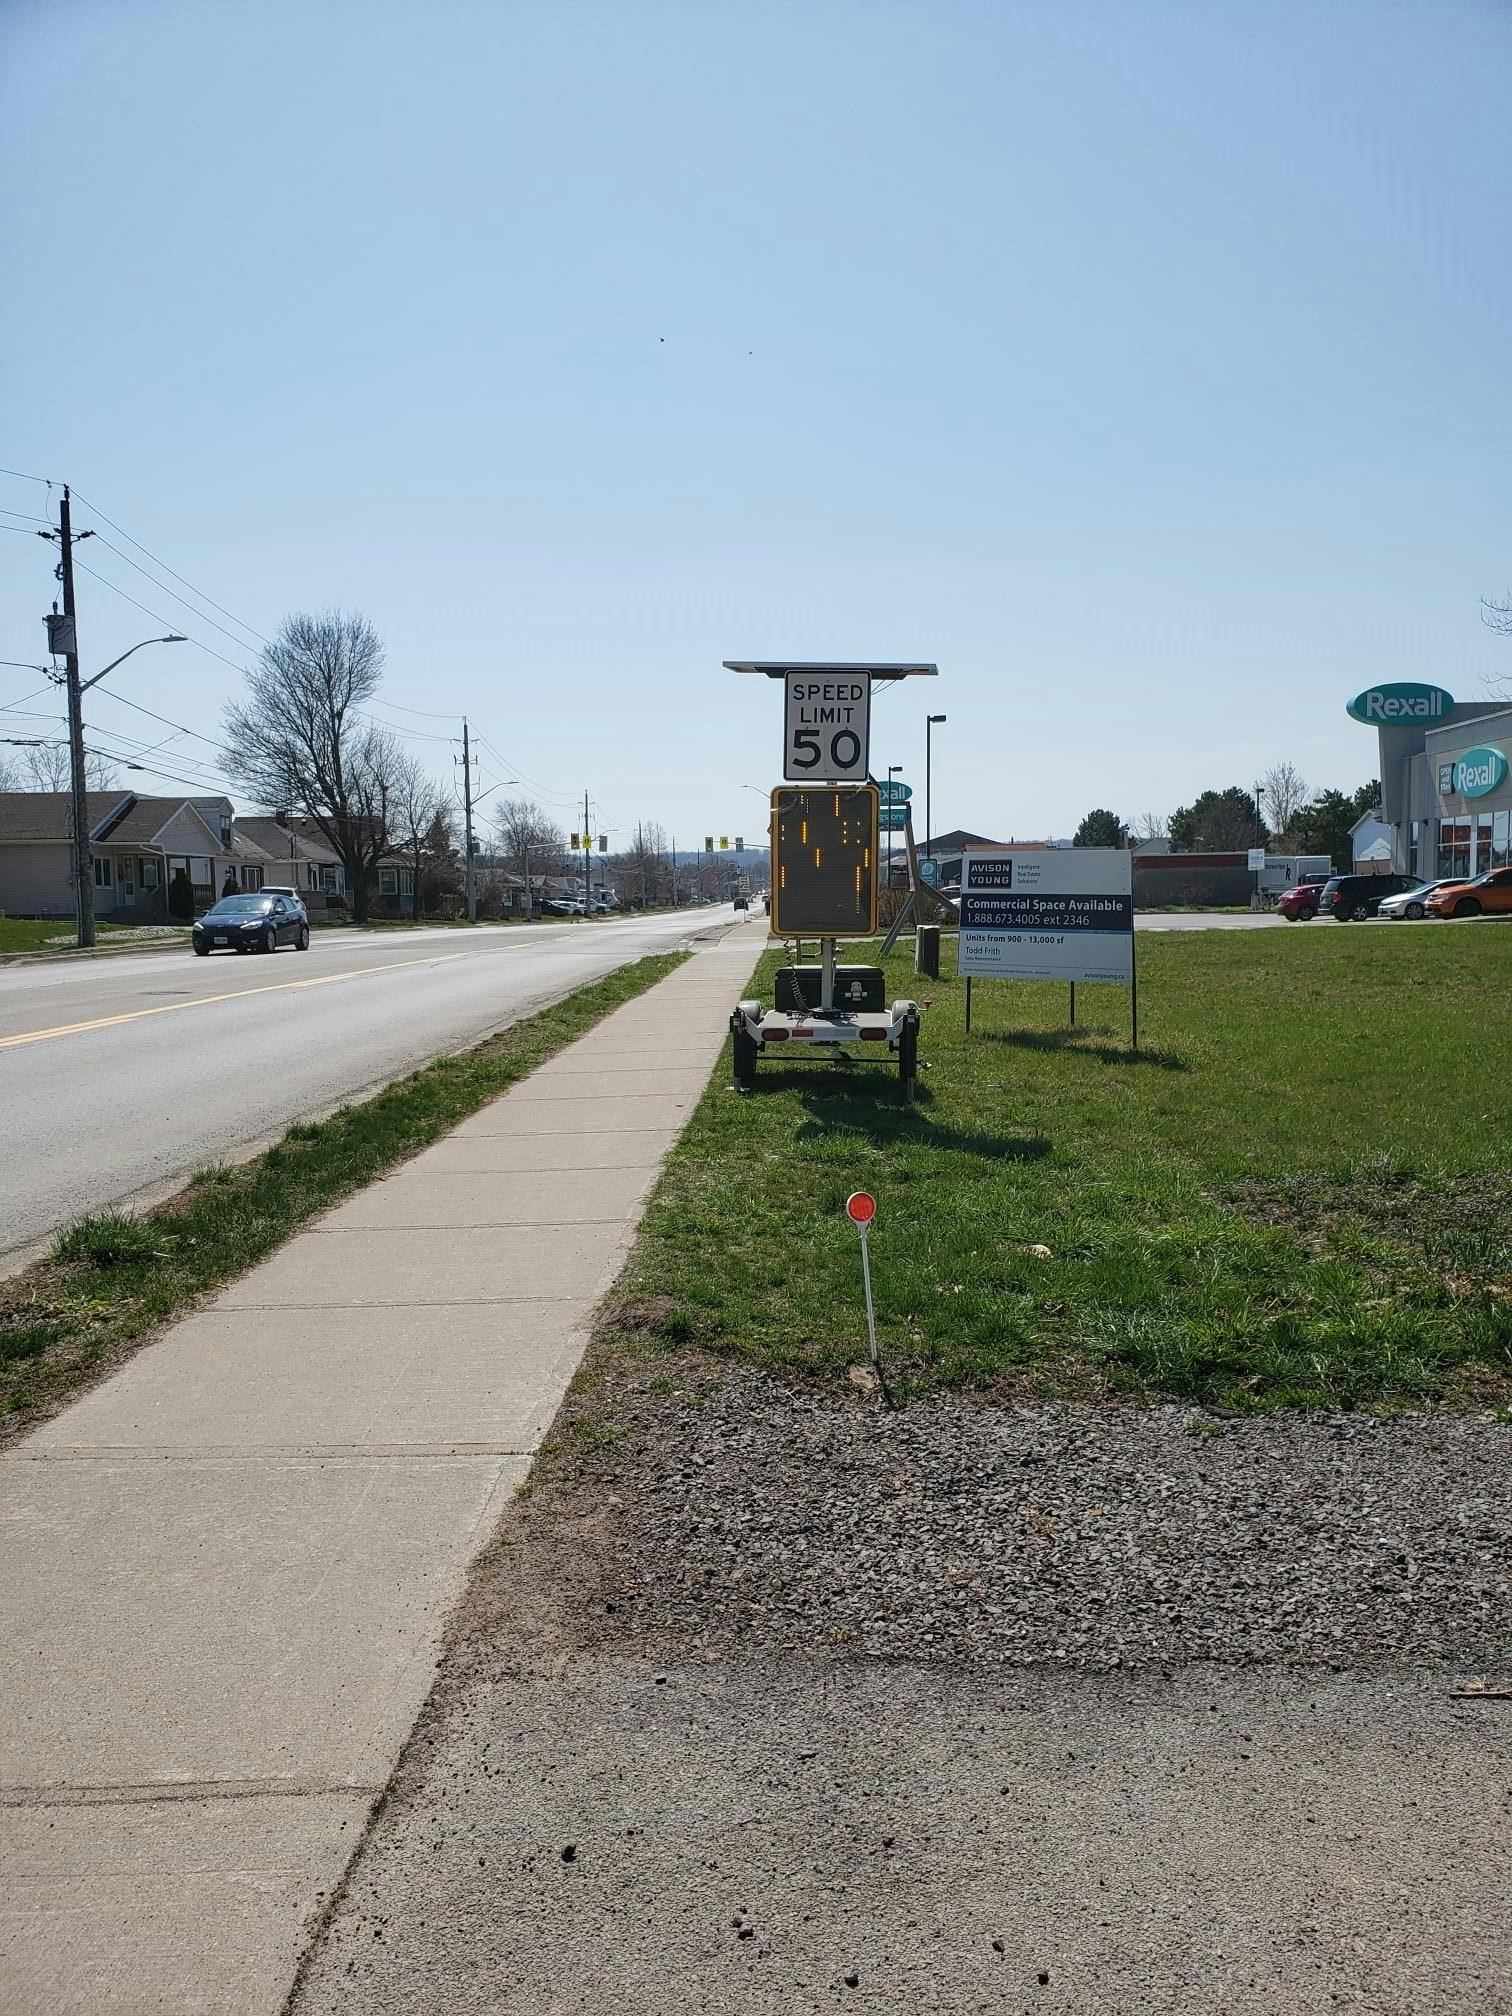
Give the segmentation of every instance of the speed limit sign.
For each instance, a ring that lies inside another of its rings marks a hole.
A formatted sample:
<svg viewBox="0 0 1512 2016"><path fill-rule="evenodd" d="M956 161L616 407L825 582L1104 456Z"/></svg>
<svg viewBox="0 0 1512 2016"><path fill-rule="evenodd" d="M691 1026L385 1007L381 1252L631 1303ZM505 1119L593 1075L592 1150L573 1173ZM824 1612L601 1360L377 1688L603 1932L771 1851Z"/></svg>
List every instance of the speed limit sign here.
<svg viewBox="0 0 1512 2016"><path fill-rule="evenodd" d="M869 774L869 724L871 679L869 671L816 669L787 672L783 779L793 782L864 782Z"/></svg>

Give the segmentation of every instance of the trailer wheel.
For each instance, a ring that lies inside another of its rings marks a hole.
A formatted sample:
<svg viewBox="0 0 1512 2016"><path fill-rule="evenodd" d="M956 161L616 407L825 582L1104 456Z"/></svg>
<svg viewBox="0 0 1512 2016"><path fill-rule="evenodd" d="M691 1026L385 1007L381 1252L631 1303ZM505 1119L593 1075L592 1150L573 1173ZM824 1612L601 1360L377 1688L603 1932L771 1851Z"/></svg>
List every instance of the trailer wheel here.
<svg viewBox="0 0 1512 2016"><path fill-rule="evenodd" d="M905 1103L912 1102L915 1092L917 1069L918 1021L910 1016L903 1023L899 1033L898 1051L900 1087Z"/></svg>
<svg viewBox="0 0 1512 2016"><path fill-rule="evenodd" d="M737 1024L732 1031L733 1081L737 1092L748 1093L754 1091L757 1062L759 1057L759 1046L742 1024Z"/></svg>

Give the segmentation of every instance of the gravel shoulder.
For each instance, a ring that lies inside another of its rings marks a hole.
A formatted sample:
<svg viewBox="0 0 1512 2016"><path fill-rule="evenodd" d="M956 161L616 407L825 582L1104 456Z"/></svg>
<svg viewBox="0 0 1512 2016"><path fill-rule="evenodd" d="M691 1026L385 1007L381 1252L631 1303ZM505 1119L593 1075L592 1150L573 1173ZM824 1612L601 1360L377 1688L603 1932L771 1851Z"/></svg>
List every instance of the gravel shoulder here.
<svg viewBox="0 0 1512 2016"><path fill-rule="evenodd" d="M859 1389L823 1392L691 1356L646 1358L599 1340L533 1478L479 1562L425 1713L290 2006L309 2011L1027 2010L1038 2012L1512 2011L1510 1703L1461 1696L1464 1682L1512 1678L1512 1429L1489 1415L1225 1419L1180 1408L986 1406L940 1396L892 1416Z"/></svg>

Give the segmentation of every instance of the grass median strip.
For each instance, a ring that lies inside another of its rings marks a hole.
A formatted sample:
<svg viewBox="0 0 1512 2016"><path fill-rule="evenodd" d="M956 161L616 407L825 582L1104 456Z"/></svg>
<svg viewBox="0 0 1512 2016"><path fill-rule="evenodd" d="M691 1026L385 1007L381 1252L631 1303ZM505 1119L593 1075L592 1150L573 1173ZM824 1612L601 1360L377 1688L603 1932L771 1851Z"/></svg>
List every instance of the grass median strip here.
<svg viewBox="0 0 1512 2016"><path fill-rule="evenodd" d="M433 1142L682 963L685 953L642 957L457 1056L442 1058L318 1123L296 1125L278 1144L244 1164L203 1171L178 1196L141 1216L108 1212L82 1219L62 1233L48 1259L0 1284L0 1422L9 1433L64 1401L202 1296L254 1265L317 1214Z"/></svg>
<svg viewBox="0 0 1512 2016"><path fill-rule="evenodd" d="M856 1242L840 1214L850 1189L874 1190L881 1208L870 1246L885 1355L903 1394L937 1385L1024 1395L1157 1394L1240 1409L1505 1401L1512 1395L1512 1063L1506 1015L1512 984L1512 929L1316 926L1290 933L1155 934L1140 940L1141 1022L1150 1050L1130 1059L1125 990L1081 988L1073 1032L1064 987L979 983L969 1038L950 946L941 982L919 981L904 957L890 962L887 994L933 997L922 1030L920 1100L903 1108L894 1073L764 1059L749 1099L713 1083L667 1166L609 1318L610 1333L655 1346L696 1346L788 1373L836 1377L865 1353ZM751 991L770 999L774 954Z"/></svg>

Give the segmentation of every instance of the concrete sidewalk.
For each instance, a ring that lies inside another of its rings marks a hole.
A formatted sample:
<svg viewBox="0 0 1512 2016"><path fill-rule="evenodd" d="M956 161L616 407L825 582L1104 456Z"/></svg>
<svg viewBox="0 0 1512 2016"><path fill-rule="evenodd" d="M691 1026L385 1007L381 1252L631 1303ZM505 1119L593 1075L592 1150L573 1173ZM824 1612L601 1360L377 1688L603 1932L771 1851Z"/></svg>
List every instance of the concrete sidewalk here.
<svg viewBox="0 0 1512 2016"><path fill-rule="evenodd" d="M661 1162L698 1100L724 1040L726 1018L766 940L765 921L737 928L389 1179L352 1198L0 1462L5 1567L0 1655L0 1752L5 1806L0 2012L276 2012L288 1989L310 1920L339 1876L430 1685L442 1623L474 1553L523 1476L583 1350L592 1309L619 1270Z"/></svg>

